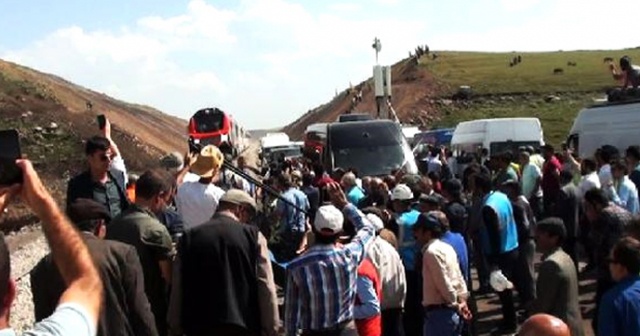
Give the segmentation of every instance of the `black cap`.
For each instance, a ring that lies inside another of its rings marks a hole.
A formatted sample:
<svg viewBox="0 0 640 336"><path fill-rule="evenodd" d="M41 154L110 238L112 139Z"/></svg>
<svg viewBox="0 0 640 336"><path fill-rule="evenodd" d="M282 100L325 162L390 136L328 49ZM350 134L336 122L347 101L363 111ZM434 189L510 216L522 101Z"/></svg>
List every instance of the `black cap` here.
<svg viewBox="0 0 640 336"><path fill-rule="evenodd" d="M548 217L536 223L536 230L540 230L553 235L558 236L563 240L566 236L566 228L563 220L557 217Z"/></svg>
<svg viewBox="0 0 640 336"><path fill-rule="evenodd" d="M111 220L111 216L109 212L105 206L93 200L89 199L79 198L72 203L67 209L67 214L70 220L74 223L79 223L92 220L104 219L107 222Z"/></svg>
<svg viewBox="0 0 640 336"><path fill-rule="evenodd" d="M451 194L458 194L462 192L463 186L460 180L456 179L450 179L444 182L443 189L445 190Z"/></svg>
<svg viewBox="0 0 640 336"><path fill-rule="evenodd" d="M417 228L428 230L438 231L440 232L444 231L444 228L437 216L432 212L427 212L425 213L421 213L413 227L414 230L419 229Z"/></svg>
<svg viewBox="0 0 640 336"><path fill-rule="evenodd" d="M437 205L441 205L443 202L443 197L438 194L434 193L430 195L422 194L419 198L419 202Z"/></svg>

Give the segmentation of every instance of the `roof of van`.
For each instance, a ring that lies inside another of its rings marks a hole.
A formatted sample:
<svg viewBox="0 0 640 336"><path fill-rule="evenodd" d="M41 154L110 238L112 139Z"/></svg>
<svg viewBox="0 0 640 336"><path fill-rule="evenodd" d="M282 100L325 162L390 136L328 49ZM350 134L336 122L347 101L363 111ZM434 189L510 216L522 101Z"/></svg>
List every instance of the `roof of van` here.
<svg viewBox="0 0 640 336"><path fill-rule="evenodd" d="M570 133L573 134L579 130L590 129L601 129L604 125L617 124L625 125L623 128L630 127L638 127L640 124L640 100L633 103L612 103L588 107L580 111L574 120Z"/></svg>
<svg viewBox="0 0 640 336"><path fill-rule="evenodd" d="M462 122L457 125L452 138L452 144L484 143L485 140L489 140L486 134L491 134L492 139L505 141L506 140L518 141L525 140L533 141L542 140L542 129L541 124L538 118L496 118L494 119L481 119Z"/></svg>

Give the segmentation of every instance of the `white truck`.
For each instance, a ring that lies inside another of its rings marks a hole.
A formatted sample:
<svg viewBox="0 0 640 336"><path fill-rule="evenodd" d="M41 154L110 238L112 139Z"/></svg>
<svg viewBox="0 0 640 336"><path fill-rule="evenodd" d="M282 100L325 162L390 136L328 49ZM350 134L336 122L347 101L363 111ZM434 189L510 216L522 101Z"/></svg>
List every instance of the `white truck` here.
<svg viewBox="0 0 640 336"><path fill-rule="evenodd" d="M458 155L462 152L471 153L476 153L483 148L487 149L489 155L502 153L509 150L515 152L522 146L528 146L539 147L544 145L543 131L540 122L538 118L497 118L493 119L484 119L467 121L459 123L454 130L451 142L451 147Z"/></svg>
<svg viewBox="0 0 640 336"><path fill-rule="evenodd" d="M640 145L640 101L636 100L634 101L618 102L614 103L604 102L597 103L580 111L575 119L567 140L567 145L582 158L592 157L597 149L604 145L611 145L617 148L622 154L629 146L636 145Z"/></svg>
<svg viewBox="0 0 640 336"><path fill-rule="evenodd" d="M285 133L279 132L277 133L269 133L260 139L260 149L259 156L263 162L263 166L266 165L272 151L277 148L280 148L289 146L291 142L289 136Z"/></svg>

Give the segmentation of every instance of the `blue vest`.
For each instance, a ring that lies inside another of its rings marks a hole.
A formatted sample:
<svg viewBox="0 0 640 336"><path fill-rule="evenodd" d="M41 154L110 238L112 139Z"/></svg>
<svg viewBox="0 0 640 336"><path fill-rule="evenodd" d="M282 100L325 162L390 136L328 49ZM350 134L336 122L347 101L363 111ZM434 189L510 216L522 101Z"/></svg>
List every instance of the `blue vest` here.
<svg viewBox="0 0 640 336"><path fill-rule="evenodd" d="M518 241L517 228L513 213L513 209L510 201L504 193L495 191L489 194L484 203L484 205L492 208L496 212L499 223L500 253L506 253L518 248ZM484 252L490 255L494 252L491 249L488 230L487 231L486 224L482 226L481 233L483 242L482 243Z"/></svg>
<svg viewBox="0 0 640 336"><path fill-rule="evenodd" d="M413 232L413 227L417 221L420 212L416 210L412 210L403 213L396 218L399 230L399 253L403 262L405 269L411 271L415 270L416 257L419 251Z"/></svg>

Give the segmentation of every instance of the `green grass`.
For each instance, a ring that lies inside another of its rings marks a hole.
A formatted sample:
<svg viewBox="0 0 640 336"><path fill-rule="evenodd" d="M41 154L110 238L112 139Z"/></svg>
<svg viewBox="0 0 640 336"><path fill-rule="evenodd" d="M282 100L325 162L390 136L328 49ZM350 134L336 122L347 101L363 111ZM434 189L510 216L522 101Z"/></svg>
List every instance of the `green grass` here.
<svg viewBox="0 0 640 336"><path fill-rule="evenodd" d="M612 57L617 64L619 58L626 54L634 59L636 64L640 61L640 48L608 51L578 51L535 53L436 52L439 56L436 61L423 57L419 65L428 70L435 78L443 94L450 97L460 85L469 85L477 96L473 101L466 105L457 104L439 107L440 119L432 127L453 127L461 121L488 118L515 117L536 117L541 120L546 142L557 145L566 140L567 135L575 117L580 109L593 103L593 98L604 98L606 89L619 85L613 79L607 64L602 61L606 57ZM546 103L543 98L551 94L561 96L561 101ZM522 63L510 68L509 63L515 55L522 55ZM563 68L564 74L553 75L554 68ZM566 66L569 61L578 63L576 67Z"/></svg>
<svg viewBox="0 0 640 336"><path fill-rule="evenodd" d="M611 75L607 64L603 63L604 57L612 57L617 64L619 58L624 55L629 55L635 60L640 61L640 49L628 49L612 51L578 51L535 53L487 53L465 52L438 52L439 58L435 61L422 57L421 65L428 69L438 80L442 84L453 89L461 85L470 85L474 91L481 94L500 93L533 92L538 93L578 91L578 92L599 91L616 84ZM522 63L513 67L509 67L510 60L517 55L522 55ZM554 68L562 68L565 73L553 75ZM578 63L575 67L566 66L569 61Z"/></svg>

